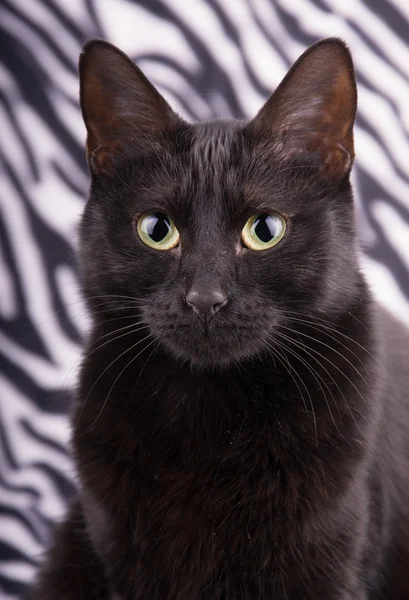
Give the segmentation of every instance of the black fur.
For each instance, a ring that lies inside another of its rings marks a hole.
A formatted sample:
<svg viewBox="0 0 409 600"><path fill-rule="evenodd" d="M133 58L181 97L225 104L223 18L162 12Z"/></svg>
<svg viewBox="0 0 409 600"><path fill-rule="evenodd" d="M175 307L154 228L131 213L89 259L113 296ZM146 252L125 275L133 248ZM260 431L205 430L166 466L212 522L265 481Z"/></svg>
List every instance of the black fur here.
<svg viewBox="0 0 409 600"><path fill-rule="evenodd" d="M407 600L409 596L409 491L408 338L401 327L374 305L359 269L352 194L348 176L354 150L345 142L335 158L326 137L313 144L320 122L306 135L277 128L278 110L271 109L272 134L264 111L252 123L218 122L189 125L174 117L150 138L149 130L113 149L105 139L100 163L97 130L89 128L89 154L93 177L91 194L81 225L81 263L83 287L94 321L82 367L72 420L74 456L79 478L79 495L57 537L31 598L42 600L114 599L127 600ZM274 210L287 219L287 233L275 248L258 252L242 246L240 232L252 214ZM169 214L180 232L180 246L166 252L146 247L135 232L137 215L157 211ZM200 292L219 288L227 297L227 302L210 322L199 319L185 300L192 286ZM350 60L341 41L329 40L300 61L285 82L287 96L295 98L288 85L317 49L331 59L332 45L342 54L349 74ZM111 60L132 69L119 52L103 45ZM299 97L307 103L309 90L304 72ZM321 159L323 150L332 160L330 171ZM138 134L137 114L129 127Z"/></svg>

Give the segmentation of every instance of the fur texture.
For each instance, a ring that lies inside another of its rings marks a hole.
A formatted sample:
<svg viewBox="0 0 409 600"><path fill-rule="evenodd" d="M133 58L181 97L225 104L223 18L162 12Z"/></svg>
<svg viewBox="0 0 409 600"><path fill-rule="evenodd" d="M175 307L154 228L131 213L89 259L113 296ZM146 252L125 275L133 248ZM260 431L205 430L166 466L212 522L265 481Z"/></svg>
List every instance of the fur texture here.
<svg viewBox="0 0 409 600"><path fill-rule="evenodd" d="M99 40L87 45L80 61L82 108L88 131L88 154L92 176L91 195L82 221L80 257L83 287L94 320L73 413L73 447L80 485L77 499L59 532L32 597L41 600L114 599L127 600L317 600L406 600L409 596L409 491L408 338L400 326L376 307L360 272L349 174L354 156L352 130L357 102L351 58L342 41L332 39L314 45L302 56L253 121L188 124L177 117L143 75L120 51ZM249 216L273 212L282 215L287 225L283 239L271 249L256 251L245 247L240 236ZM170 216L180 233L180 244L166 252L150 248L138 237L136 223L141 215L160 212ZM227 300L212 318L200 317L185 300L192 289L199 297L219 293Z"/></svg>

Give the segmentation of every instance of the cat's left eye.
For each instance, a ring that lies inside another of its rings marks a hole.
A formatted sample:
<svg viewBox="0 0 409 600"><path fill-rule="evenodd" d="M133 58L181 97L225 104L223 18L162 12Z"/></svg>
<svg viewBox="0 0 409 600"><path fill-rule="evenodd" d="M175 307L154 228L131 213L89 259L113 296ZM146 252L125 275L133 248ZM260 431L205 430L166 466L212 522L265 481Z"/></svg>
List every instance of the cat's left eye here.
<svg viewBox="0 0 409 600"><path fill-rule="evenodd" d="M252 216L247 222L242 231L241 238L244 245L253 250L263 250L271 248L277 244L283 238L286 228L286 221L282 216L276 213L263 213Z"/></svg>
<svg viewBox="0 0 409 600"><path fill-rule="evenodd" d="M145 244L152 248L159 250L169 250L179 244L179 233L173 222L169 216L163 213L155 212L156 213L142 215L138 220L137 225L137 231L140 238Z"/></svg>

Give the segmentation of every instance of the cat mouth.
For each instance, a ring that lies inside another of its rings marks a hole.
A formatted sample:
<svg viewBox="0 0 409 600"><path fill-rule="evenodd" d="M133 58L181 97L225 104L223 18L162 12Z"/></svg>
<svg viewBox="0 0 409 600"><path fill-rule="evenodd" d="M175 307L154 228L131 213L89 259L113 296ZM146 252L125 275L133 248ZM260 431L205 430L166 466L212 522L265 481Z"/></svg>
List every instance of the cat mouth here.
<svg viewBox="0 0 409 600"><path fill-rule="evenodd" d="M256 353L254 339L250 341L234 333L234 330L214 327L211 322L206 323L202 322L192 330L192 328L188 328L183 335L179 335L177 339L168 340L163 340L163 344L170 353L178 359L188 362L193 366L214 368L219 366L224 367L248 358Z"/></svg>
<svg viewBox="0 0 409 600"><path fill-rule="evenodd" d="M263 351L270 335L272 318L257 319L246 313L241 313L237 310L233 313L217 314L210 318L200 319L191 312L172 312L162 314L162 318L152 318L152 314L161 315L161 310L152 311L151 306L144 316L152 334L169 357L195 366L214 369L219 366L223 368L227 366L250 359Z"/></svg>

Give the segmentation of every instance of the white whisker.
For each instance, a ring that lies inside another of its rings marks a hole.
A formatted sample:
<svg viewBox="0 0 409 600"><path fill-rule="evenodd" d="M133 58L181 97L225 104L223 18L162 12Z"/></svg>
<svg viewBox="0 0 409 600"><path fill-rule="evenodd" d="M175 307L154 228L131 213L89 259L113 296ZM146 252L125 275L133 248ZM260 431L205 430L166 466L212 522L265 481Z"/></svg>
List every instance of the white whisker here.
<svg viewBox="0 0 409 600"><path fill-rule="evenodd" d="M91 424L84 432L84 434L88 432L96 423L103 411L116 384L126 369L145 351L153 344L158 340L155 338L144 348L126 364L115 379L109 390L105 400L98 414L94 420ZM139 344L137 343L127 350L132 349ZM149 356L146 362L148 362L149 358L153 355L153 351ZM115 362L114 360L110 366Z"/></svg>

